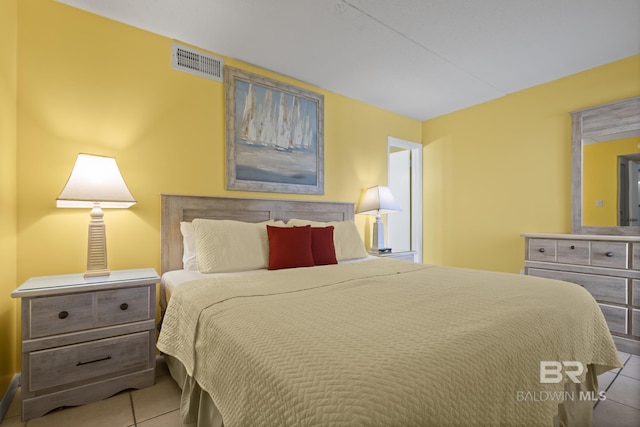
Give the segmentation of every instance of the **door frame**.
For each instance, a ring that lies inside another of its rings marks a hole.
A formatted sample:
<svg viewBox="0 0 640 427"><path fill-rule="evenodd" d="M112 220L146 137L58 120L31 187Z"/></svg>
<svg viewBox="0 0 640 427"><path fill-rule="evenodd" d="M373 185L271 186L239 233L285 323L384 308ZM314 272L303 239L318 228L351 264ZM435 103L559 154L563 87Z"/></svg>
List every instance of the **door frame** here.
<svg viewBox="0 0 640 427"><path fill-rule="evenodd" d="M416 252L415 258L415 262L422 263L422 225L423 227L422 215L422 144L401 139L389 136L387 144L387 169L388 181L391 174L389 156L394 148L406 149L411 151L411 250Z"/></svg>

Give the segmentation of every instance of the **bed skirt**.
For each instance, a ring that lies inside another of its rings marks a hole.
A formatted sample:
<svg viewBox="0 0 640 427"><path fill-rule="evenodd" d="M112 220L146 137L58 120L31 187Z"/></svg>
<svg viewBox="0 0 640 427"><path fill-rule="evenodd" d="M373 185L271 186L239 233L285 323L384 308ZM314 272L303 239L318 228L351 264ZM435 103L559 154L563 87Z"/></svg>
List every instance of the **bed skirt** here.
<svg viewBox="0 0 640 427"><path fill-rule="evenodd" d="M182 423L183 427L223 427L222 417L208 393L202 389L194 378L189 376L183 364L177 359L165 354L163 354L172 377L177 383L182 390L180 409Z"/></svg>
<svg viewBox="0 0 640 427"><path fill-rule="evenodd" d="M182 363L177 359L166 354L163 354L172 377L182 390L180 409L183 427L223 427L222 416L208 393L202 389L195 379L189 376ZM590 427L592 423L592 418L594 402L587 400L569 400L559 405L557 414L554 419L554 427ZM586 380L579 384L568 383L565 389L566 392L575 395L582 393L598 393L598 382L591 365L589 365Z"/></svg>

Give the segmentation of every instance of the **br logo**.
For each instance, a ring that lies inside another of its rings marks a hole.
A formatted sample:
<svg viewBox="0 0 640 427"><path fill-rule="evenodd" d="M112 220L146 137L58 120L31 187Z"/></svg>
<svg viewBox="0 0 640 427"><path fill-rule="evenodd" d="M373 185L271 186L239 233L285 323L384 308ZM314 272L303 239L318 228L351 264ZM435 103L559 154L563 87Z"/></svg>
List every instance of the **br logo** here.
<svg viewBox="0 0 640 427"><path fill-rule="evenodd" d="M580 383L579 377L584 371L584 365L579 361L565 361L561 362L557 361L540 361L540 383L559 383L563 380L565 376L574 383Z"/></svg>

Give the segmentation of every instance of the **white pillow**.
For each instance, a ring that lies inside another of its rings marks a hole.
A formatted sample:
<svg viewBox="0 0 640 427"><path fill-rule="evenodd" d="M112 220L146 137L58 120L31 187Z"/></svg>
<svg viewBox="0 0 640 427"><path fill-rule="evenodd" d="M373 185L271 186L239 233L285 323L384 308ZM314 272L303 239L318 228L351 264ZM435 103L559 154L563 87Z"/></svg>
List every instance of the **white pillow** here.
<svg viewBox="0 0 640 427"><path fill-rule="evenodd" d="M183 263L183 269L189 271L198 271L198 268L196 254L196 247L195 236L193 226L191 222L180 222L180 230L183 237L183 255L182 259Z"/></svg>
<svg viewBox="0 0 640 427"><path fill-rule="evenodd" d="M251 223L229 220L194 219L192 223L195 237L196 255L198 270L202 273L211 273L245 271L267 268L268 264L268 239L266 229L266 224L285 224L280 221L268 221L260 223Z"/></svg>
<svg viewBox="0 0 640 427"><path fill-rule="evenodd" d="M368 256L361 236L357 229L357 227L353 221L344 221L320 222L297 219L291 219L287 222L287 226L299 226L310 225L313 227L319 227L334 226L334 244L336 252L336 257L338 261L360 258L364 258Z"/></svg>

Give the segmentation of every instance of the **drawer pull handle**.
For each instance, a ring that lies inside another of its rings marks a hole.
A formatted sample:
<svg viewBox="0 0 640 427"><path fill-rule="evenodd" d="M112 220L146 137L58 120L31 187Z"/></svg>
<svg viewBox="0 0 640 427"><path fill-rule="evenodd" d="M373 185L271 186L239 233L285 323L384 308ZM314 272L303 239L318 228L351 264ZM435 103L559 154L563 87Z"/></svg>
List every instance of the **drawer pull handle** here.
<svg viewBox="0 0 640 427"><path fill-rule="evenodd" d="M613 257L614 255L614 253L612 252L606 252L605 256L608 257Z"/></svg>
<svg viewBox="0 0 640 427"><path fill-rule="evenodd" d="M66 311L61 311L58 315L59 319L64 319L68 317L69 313Z"/></svg>
<svg viewBox="0 0 640 427"><path fill-rule="evenodd" d="M572 245L571 244L570 249L574 250L576 248L574 247L576 246Z"/></svg>
<svg viewBox="0 0 640 427"><path fill-rule="evenodd" d="M80 366L94 363L109 360L113 358L110 355L103 358L98 359L86 362L79 362L75 365L77 366Z"/></svg>
<svg viewBox="0 0 640 427"><path fill-rule="evenodd" d="M544 253L545 251L545 249L544 248L540 248L539 251L540 253Z"/></svg>
<svg viewBox="0 0 640 427"><path fill-rule="evenodd" d="M123 311L124 311L128 309L128 305L127 303L123 303L120 305L120 309Z"/></svg>

